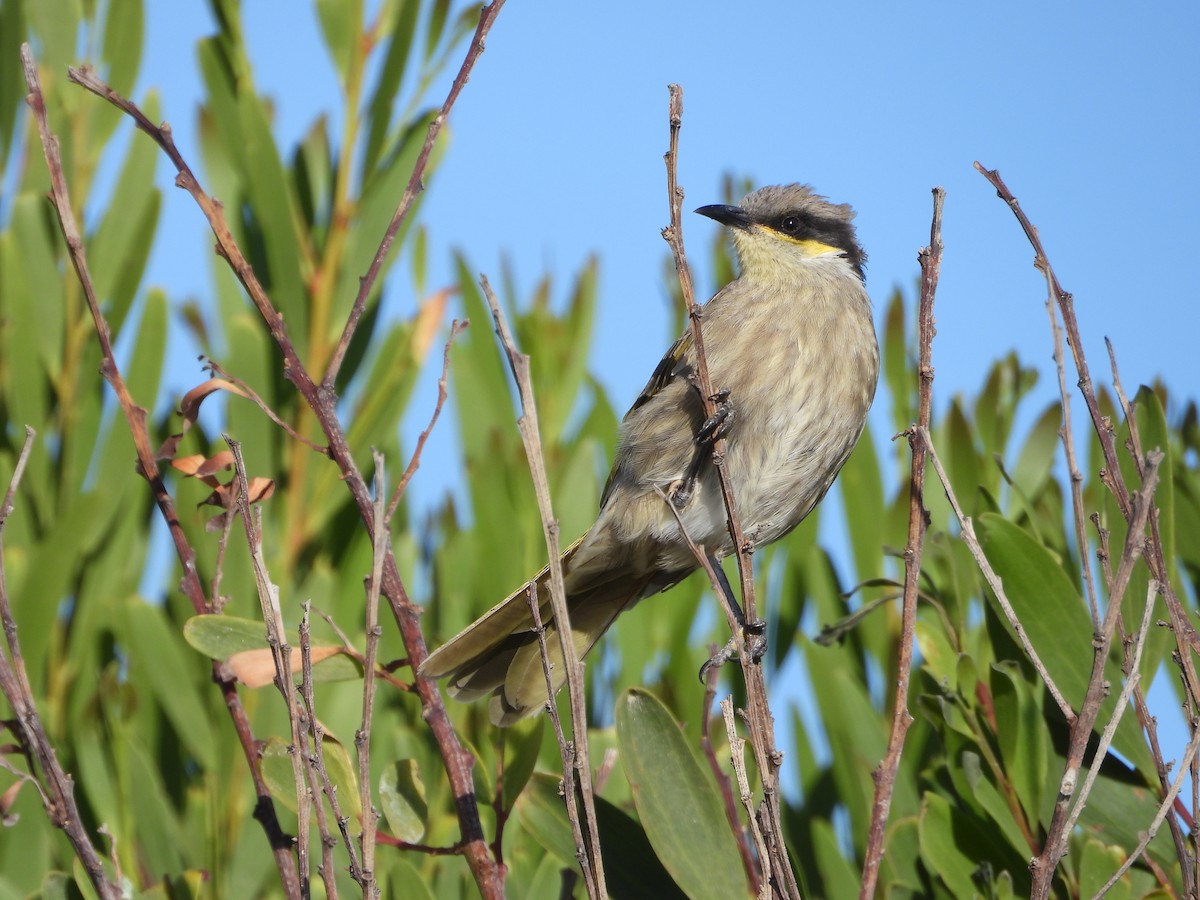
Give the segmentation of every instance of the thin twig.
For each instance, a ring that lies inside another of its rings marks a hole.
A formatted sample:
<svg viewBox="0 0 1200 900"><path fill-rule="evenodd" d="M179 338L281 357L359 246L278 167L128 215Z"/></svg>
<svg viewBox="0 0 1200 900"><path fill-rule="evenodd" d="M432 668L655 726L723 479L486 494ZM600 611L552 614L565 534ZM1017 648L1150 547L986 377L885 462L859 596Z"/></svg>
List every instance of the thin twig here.
<svg viewBox="0 0 1200 900"><path fill-rule="evenodd" d="M1072 516L1081 569L1083 574L1089 608L1094 626L1099 626L1100 617L1097 593L1091 566L1087 564L1086 518L1083 497L1083 476L1077 461L1071 414L1071 396L1067 386L1063 348L1062 330L1059 324L1053 291L1048 289L1045 305L1052 335L1053 351L1059 389L1062 417L1059 433L1067 464L1072 504Z"/></svg>
<svg viewBox="0 0 1200 900"><path fill-rule="evenodd" d="M963 512L946 472L926 429L920 428L919 432L961 529L961 538L968 548L997 599L1009 623L1013 628L1019 642L1069 725L1075 721L1076 714L1055 683L1029 639L1004 590L1002 582L992 567L983 551L975 532L972 519Z"/></svg>
<svg viewBox="0 0 1200 900"><path fill-rule="evenodd" d="M1107 693L1105 673L1109 652L1126 591L1136 563L1142 556L1146 542L1144 534L1158 480L1159 466L1164 454L1156 451L1146 455L1143 486L1130 497L1132 518L1103 622L1093 638L1093 659L1091 676L1077 718L1071 723L1066 760L1055 806L1048 826L1041 854L1029 864L1034 877L1033 897L1048 896L1054 873L1066 850L1071 828L1071 805L1078 785L1079 773L1099 711Z"/></svg>
<svg viewBox="0 0 1200 900"><path fill-rule="evenodd" d="M536 583L531 582L526 590L533 623L533 630L538 640L541 662L547 689L546 709L559 747L563 773L562 790L575 845L575 853L590 893L594 878L591 867L591 857L578 808L579 795L575 772L576 742L568 742L565 736L557 706L554 700L553 677Z"/></svg>
<svg viewBox="0 0 1200 900"><path fill-rule="evenodd" d="M417 196L424 188L423 175L435 142L453 106L466 83L478 57L484 51L486 38L505 0L495 0L481 9L479 22L464 59L439 112L429 125L427 134L402 197L365 275L360 278L360 285L340 338L327 367L321 385L324 390L333 393L338 374L355 332L366 308L366 303L387 255Z"/></svg>
<svg viewBox="0 0 1200 900"><path fill-rule="evenodd" d="M385 524L390 523L408 485L419 466L425 445L441 414L448 395L447 388L451 347L456 337L469 326L469 320L455 320L451 322L450 332L444 347L442 372L437 384L438 390L436 404L428 425L420 434L409 462L397 486L389 503L383 520Z"/></svg>
<svg viewBox="0 0 1200 900"><path fill-rule="evenodd" d="M319 870L328 900L337 900L338 895L333 853L336 842L329 829L325 807L320 798L322 790L329 796L331 808L336 817L349 852L352 869L357 866L355 848L346 829L346 822L339 812L336 799L336 787L331 785L323 754L324 731L317 717L312 672L310 614L311 602L305 600L298 634L301 657L301 691L303 723L307 730L301 732L304 738L312 737L312 753L302 752L302 760L306 763L307 785L316 815L322 860Z"/></svg>
<svg viewBox="0 0 1200 900"><path fill-rule="evenodd" d="M51 183L51 197L70 257L90 312L102 355L101 373L115 393L133 440L140 473L148 483L161 516L166 524L182 568L180 587L198 615L212 610L199 577L195 553L184 531L173 501L162 479L146 425L146 411L135 402L128 390L113 352L109 327L100 307L87 263L85 248L75 220L57 139L50 129L36 66L29 45L21 44L21 55L29 93L27 100L36 121ZM256 795L254 816L260 823L271 847L285 897L300 897L300 887L291 851L291 838L282 830L269 791L258 767L258 746L234 681L222 674L219 660L212 662L212 672L232 721L251 775ZM103 85L108 94L116 94Z"/></svg>
<svg viewBox="0 0 1200 900"><path fill-rule="evenodd" d="M774 720L768 702L762 665L752 657L740 628L733 628L746 691L746 714L751 743L763 790L763 808L760 823L771 859L771 884L777 892L790 898L800 898L800 892L783 837L782 810L778 774L783 758L775 743ZM671 248L689 321L696 360L696 387L707 418L715 411L715 394L708 371L702 332L702 309L696 301L682 236L682 192L677 182L679 132L682 118L682 89L677 85L669 85L669 147L665 156L671 223L662 233ZM713 443L713 464L720 482L730 536L737 559L746 622L753 625L758 622L751 556L752 548L744 536L737 510L723 438ZM701 552L696 560L707 569ZM718 597L724 594L723 586L717 588Z"/></svg>
<svg viewBox="0 0 1200 900"><path fill-rule="evenodd" d="M370 757L370 737L373 718L373 703L376 686L375 671L381 629L378 622L378 613L381 579L389 533L384 507L384 496L386 488L386 475L383 455L377 450L373 452L374 470L374 503L375 525L373 534L372 569L367 585L365 620L366 644L361 724L355 735L355 742L359 776L360 806L362 814L361 851L362 862L356 877L362 888L364 900L373 900L381 894L375 878L375 850L378 815L372 803Z"/></svg>
<svg viewBox="0 0 1200 900"><path fill-rule="evenodd" d="M310 812L310 796L301 749L306 741L291 670L291 648L288 644L278 588L270 579L262 549L260 507L251 508L247 473L240 443L224 433L223 438L233 454L235 464L236 508L242 520L269 645L275 665L275 684L283 699L290 723L291 745L289 749L297 795L298 837L295 845L301 893L306 896L310 890L308 833Z"/></svg>
<svg viewBox="0 0 1200 900"><path fill-rule="evenodd" d="M486 276L481 276L481 284L519 391L522 411L518 424L534 486L543 525L549 561L550 596L568 688L574 750L573 758L578 786L584 809L584 837L591 877L587 881L589 895L594 898L607 896L594 804L589 755L583 668L573 637L566 598L558 536L559 527L553 513L539 430L536 403L534 398L528 357L517 348L503 312ZM552 692L547 701L554 705L555 699Z"/></svg>
<svg viewBox="0 0 1200 900"><path fill-rule="evenodd" d="M1142 619L1136 637L1131 666L1111 716L1104 729L1094 753L1091 766L1081 788L1077 791L1073 806L1066 820L1065 831L1068 835L1073 831L1106 757L1114 735L1122 718L1130 697L1140 680L1141 675L1139 667L1144 646L1150 627L1150 622L1158 589L1158 582L1150 579Z"/></svg>
<svg viewBox="0 0 1200 900"><path fill-rule="evenodd" d="M908 694L911 675L923 541L930 518L923 500L926 465L926 442L924 438L930 423L933 376L932 343L935 332L933 311L943 249L941 226L945 190L934 187L930 244L919 252L918 258L922 275L918 312L919 364L919 398L917 426L909 430L908 437L912 456L910 482L908 539L904 552L905 575L901 625L896 665L896 687L891 730L884 758L872 774L875 787L872 812L859 895L862 900L874 897L884 850L884 836L904 744L913 719L908 709Z"/></svg>
<svg viewBox="0 0 1200 900"><path fill-rule="evenodd" d="M300 433L273 410L260 395L243 380L225 370L220 364L210 358L206 358L205 365L212 373L230 382L245 394L246 398L252 401L269 420L285 432L288 436L324 456L329 456L328 447L311 440Z"/></svg>
<svg viewBox="0 0 1200 900"><path fill-rule="evenodd" d="M739 789L739 796L747 814L750 833L762 865L761 878L748 871L753 891L760 900L766 900L771 897L771 867L772 854L769 852L755 812L752 792L749 783L744 760L745 740L738 735L737 731L732 698L727 695L720 703L730 749L731 763Z"/></svg>
<svg viewBox="0 0 1200 900"><path fill-rule="evenodd" d="M737 808L730 777L718 760L711 736L711 724L714 718L712 711L720 669L716 666L710 666L705 672L705 690L701 710L701 734L700 745L720 790L726 817L737 844L752 892L757 894L760 888L761 879L753 851L747 838L747 830L742 824ZM710 644L710 654L718 653L719 648ZM722 701L722 710L727 701L728 697Z"/></svg>

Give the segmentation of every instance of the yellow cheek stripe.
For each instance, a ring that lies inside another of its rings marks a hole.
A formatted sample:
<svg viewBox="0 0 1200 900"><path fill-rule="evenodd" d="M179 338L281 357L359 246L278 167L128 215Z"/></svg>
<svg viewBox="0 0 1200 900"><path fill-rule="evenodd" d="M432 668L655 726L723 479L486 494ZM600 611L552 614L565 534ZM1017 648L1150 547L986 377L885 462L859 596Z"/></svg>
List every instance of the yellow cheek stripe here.
<svg viewBox="0 0 1200 900"><path fill-rule="evenodd" d="M808 239L796 242L808 256L817 256L829 254L842 254L844 251L838 248L820 241Z"/></svg>

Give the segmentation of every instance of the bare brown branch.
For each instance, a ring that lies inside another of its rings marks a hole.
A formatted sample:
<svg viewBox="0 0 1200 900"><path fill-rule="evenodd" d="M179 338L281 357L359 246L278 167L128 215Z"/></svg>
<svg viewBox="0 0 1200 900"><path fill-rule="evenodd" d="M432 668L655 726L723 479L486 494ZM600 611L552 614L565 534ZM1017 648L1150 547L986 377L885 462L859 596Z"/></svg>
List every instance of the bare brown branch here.
<svg viewBox="0 0 1200 900"><path fill-rule="evenodd" d="M939 187L933 189L933 208L930 243L918 255L922 276L918 310L919 386L918 423L907 433L912 456L910 481L908 538L904 553L905 575L892 726L884 759L873 773L875 789L860 891L860 900L870 900L874 895L884 851L884 838L896 778L907 733L913 720L908 708L908 693L911 674L923 540L930 517L924 505L926 449L925 436L930 423L933 374L932 343L935 332L933 311L943 249L941 226L945 190Z"/></svg>

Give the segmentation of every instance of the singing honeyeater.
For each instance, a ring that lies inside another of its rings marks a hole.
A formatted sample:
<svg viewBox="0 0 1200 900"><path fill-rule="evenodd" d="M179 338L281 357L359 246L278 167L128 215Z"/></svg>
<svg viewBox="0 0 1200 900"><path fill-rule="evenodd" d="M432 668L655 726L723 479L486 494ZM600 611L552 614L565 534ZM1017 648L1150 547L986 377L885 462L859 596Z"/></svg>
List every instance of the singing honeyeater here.
<svg viewBox="0 0 1200 900"><path fill-rule="evenodd" d="M741 274L704 304L701 325L711 381L729 411L722 424L728 466L745 535L754 547L771 543L791 531L822 499L858 440L877 385L879 360L870 302L864 284L865 253L857 241L851 207L831 203L802 184L761 188L735 206L711 205L695 211L729 227ZM663 495L671 497L692 540L716 559L733 553L720 486L711 459L712 423L705 420L702 402L690 378L696 359L689 331L673 344L622 421L615 458L594 524L562 557L570 624L579 654L589 651L622 611L683 579L698 566ZM490 696L490 719L505 726L545 708L547 688L525 585L424 660L422 675L449 679L449 695L467 701ZM556 691L566 679L549 601L548 571L535 577Z"/></svg>

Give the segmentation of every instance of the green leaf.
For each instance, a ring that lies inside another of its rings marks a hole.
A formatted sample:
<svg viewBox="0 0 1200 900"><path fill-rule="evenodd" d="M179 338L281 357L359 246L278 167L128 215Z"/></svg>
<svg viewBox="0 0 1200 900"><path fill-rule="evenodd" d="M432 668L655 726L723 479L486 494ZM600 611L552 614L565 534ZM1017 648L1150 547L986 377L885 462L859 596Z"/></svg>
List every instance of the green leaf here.
<svg viewBox="0 0 1200 900"><path fill-rule="evenodd" d="M976 512L976 492L979 487L994 484L994 478L985 483L973 432L961 404L961 398L955 398L951 405L944 427L944 437L942 441L942 456L952 485L962 506L968 515ZM994 471L994 467L989 467L989 471Z"/></svg>
<svg viewBox="0 0 1200 900"><path fill-rule="evenodd" d="M916 412L913 402L917 386L916 380L913 376L913 369L905 326L905 309L903 294L896 288L889 299L883 327L883 372L891 398L893 414L892 418L893 426L897 432L902 431L916 420Z"/></svg>
<svg viewBox="0 0 1200 900"><path fill-rule="evenodd" d="M545 715L522 720L500 732L503 743L503 804L506 811L511 809L535 770L542 743L546 720Z"/></svg>
<svg viewBox="0 0 1200 900"><path fill-rule="evenodd" d="M193 670L189 672L186 655L177 633L169 628L162 614L161 608L153 607L136 598L129 598L125 606L126 628L135 670L140 674L135 683L150 689L181 740L205 769L212 769L217 757L213 733L207 726L209 719L197 690Z"/></svg>
<svg viewBox="0 0 1200 900"><path fill-rule="evenodd" d="M381 156L385 153L388 134L392 124L392 113L409 59L421 4L414 2L404 2L400 4L398 18L390 34L382 66L368 106L368 137L364 147L363 172L373 172Z"/></svg>
<svg viewBox="0 0 1200 900"><path fill-rule="evenodd" d="M419 842L425 833L428 812L425 789L417 761L413 759L400 759L385 767L380 780L380 805L392 834L401 840L411 843Z"/></svg>
<svg viewBox="0 0 1200 900"><path fill-rule="evenodd" d="M450 6L449 0L433 0L426 25L426 31L424 55L426 62L431 58L442 38Z"/></svg>
<svg viewBox="0 0 1200 900"><path fill-rule="evenodd" d="M1068 702L1076 707L1082 702L1091 674L1093 654L1093 625L1082 599L1057 560L1022 529L996 514L989 513L980 517L976 526L983 551L1002 581L1007 596L1032 645ZM1148 751L1133 716L1121 719L1112 746L1145 773L1153 772ZM1015 633L991 591L986 591L987 597L997 618L1015 639ZM1111 713L1119 691L1111 691L1104 703L1098 722L1101 727ZM1121 684L1121 669L1109 658L1106 675L1112 684Z"/></svg>
<svg viewBox="0 0 1200 900"><path fill-rule="evenodd" d="M932 877L940 879L949 889L954 897L970 897L987 894L980 878L990 872L993 878L1007 872L1019 886L1018 893L1029 894L1029 876L1024 861L1002 843L998 843L993 828L961 808L952 806L943 795L927 792L923 799L919 827L921 859Z"/></svg>
<svg viewBox="0 0 1200 900"><path fill-rule="evenodd" d="M596 812L607 885L612 896L632 900L668 900L686 896L672 879L656 855L641 825L620 809L602 798L596 797ZM516 804L522 828L564 865L579 871L571 828L561 793L561 779L545 773L536 773Z"/></svg>
<svg viewBox="0 0 1200 900"><path fill-rule="evenodd" d="M17 118L17 113L26 89L23 79L14 76L16 69L13 65L10 69L10 77L0 79L0 170L4 170ZM11 61L19 60L19 45L26 37L26 24L24 18L24 3L17 0L4 0L0 5L0 59Z"/></svg>
<svg viewBox="0 0 1200 900"><path fill-rule="evenodd" d="M1098 840L1088 838L1084 840L1078 863L1079 897L1093 897L1098 893L1112 875L1124 862L1127 854L1122 848L1114 846L1106 846ZM1109 889L1105 896L1106 900L1122 900L1130 896L1130 880L1127 874Z"/></svg>
<svg viewBox="0 0 1200 900"><path fill-rule="evenodd" d="M621 760L633 792L634 802L649 839L663 865L690 898L734 898L748 893L739 853L725 817L723 805L710 776L701 767L666 707L647 691L634 689L623 693L617 704L616 723Z"/></svg>
<svg viewBox="0 0 1200 900"><path fill-rule="evenodd" d="M1032 500L1043 488L1052 471L1059 437L1059 429L1062 419L1061 407L1057 402L1048 406L1031 430L1014 469L1010 473L1015 487L1025 498Z"/></svg>
<svg viewBox="0 0 1200 900"><path fill-rule="evenodd" d="M1026 814L1027 821L1035 822L1041 817L1049 783L1047 768L1047 733L1042 717L1041 690L1032 691L1025 675L1016 664L1010 661L1002 661L992 665L990 682L996 725L996 738L1007 775Z"/></svg>
<svg viewBox="0 0 1200 900"><path fill-rule="evenodd" d="M207 614L192 617L184 624L183 635L186 642L196 650L209 658L220 661L226 660L234 654L268 647L265 624L260 620L246 619L224 614ZM312 673L314 683L353 680L363 677L358 662L343 653L339 653L314 663ZM286 639L292 648L293 664L299 665L299 635L293 630L287 630ZM311 647L327 646L313 643Z"/></svg>
<svg viewBox="0 0 1200 900"><path fill-rule="evenodd" d="M317 0L316 6L323 37L332 60L341 77L343 91L349 86L356 48L362 39L363 17L362 0Z"/></svg>
<svg viewBox="0 0 1200 900"><path fill-rule="evenodd" d="M106 81L116 92L130 97L141 61L144 35L144 16L142 0L109 0L105 18L105 29L102 52L103 59L108 65ZM149 144L153 144L138 134L136 140ZM157 121L157 116L148 113L151 121Z"/></svg>
<svg viewBox="0 0 1200 900"><path fill-rule="evenodd" d="M152 179L161 154L154 142L137 132L131 141L108 207L89 241L88 256L95 286L112 330L119 333L142 278L155 237L162 197ZM159 118L159 105L156 93L150 93L142 102L143 110L152 122Z"/></svg>
<svg viewBox="0 0 1200 900"><path fill-rule="evenodd" d="M288 743L275 735L263 742L260 760L260 771L271 795L293 813L297 811L296 783Z"/></svg>
<svg viewBox="0 0 1200 900"><path fill-rule="evenodd" d="M852 897L857 895L860 873L846 858L840 848L832 823L826 819L815 819L813 823L813 850L823 883L823 897Z"/></svg>

